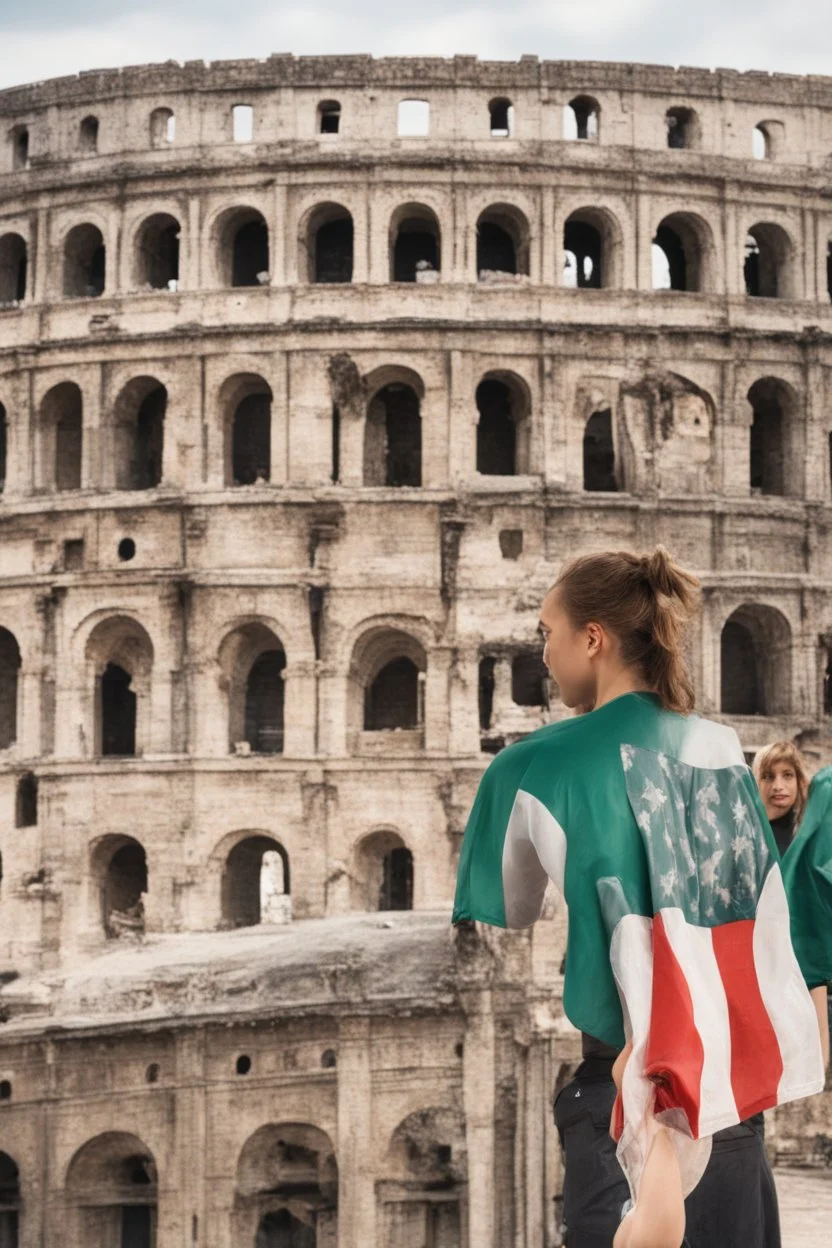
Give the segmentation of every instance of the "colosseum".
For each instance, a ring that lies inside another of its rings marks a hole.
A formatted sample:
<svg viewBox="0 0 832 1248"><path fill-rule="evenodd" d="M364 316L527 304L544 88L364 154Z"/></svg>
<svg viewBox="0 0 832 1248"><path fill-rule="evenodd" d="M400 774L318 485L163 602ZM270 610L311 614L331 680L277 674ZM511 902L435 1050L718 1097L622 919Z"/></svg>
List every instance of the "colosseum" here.
<svg viewBox="0 0 832 1248"><path fill-rule="evenodd" d="M537 639L538 603L565 556L606 546L666 544L702 577L705 603L691 652L702 711L731 721L749 751L778 735L798 739L816 766L832 758L832 301L832 79L618 64L276 56L254 61L149 65L89 73L0 91L0 1020L0 1245L14 1248L556 1248L561 1161L550 1100L580 1051L559 1007L565 919L556 896L529 931L449 926L458 850L477 781L492 754L565 710L546 680ZM832 1121L821 1100L775 1121L771 1139L785 1152Z"/></svg>

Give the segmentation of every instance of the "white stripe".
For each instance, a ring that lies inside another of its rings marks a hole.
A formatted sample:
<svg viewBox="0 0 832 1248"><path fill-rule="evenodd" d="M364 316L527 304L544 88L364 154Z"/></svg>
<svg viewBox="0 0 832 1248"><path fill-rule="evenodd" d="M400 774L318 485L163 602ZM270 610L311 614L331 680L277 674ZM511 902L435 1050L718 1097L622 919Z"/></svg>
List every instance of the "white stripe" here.
<svg viewBox="0 0 832 1248"><path fill-rule="evenodd" d="M704 1055L699 1098L700 1109L699 1136L705 1136L725 1126L736 1124L739 1117L731 1080L731 1046L730 1023L726 994L714 951L711 929L688 923L680 909L671 908L660 911L670 946L679 964L692 997L694 1022L703 1045Z"/></svg>
<svg viewBox="0 0 832 1248"><path fill-rule="evenodd" d="M509 928L527 927L540 916L547 881L551 879L562 893L564 889L566 850L566 836L561 826L546 806L533 795L518 789L508 822L503 850L502 875L506 923Z"/></svg>
<svg viewBox="0 0 832 1248"><path fill-rule="evenodd" d="M791 942L788 904L779 867L775 864L766 879L758 903L753 936L753 954L761 996L777 1037L784 1068L778 1090L778 1102L783 1103L822 1090L825 1082L816 1010L801 973Z"/></svg>

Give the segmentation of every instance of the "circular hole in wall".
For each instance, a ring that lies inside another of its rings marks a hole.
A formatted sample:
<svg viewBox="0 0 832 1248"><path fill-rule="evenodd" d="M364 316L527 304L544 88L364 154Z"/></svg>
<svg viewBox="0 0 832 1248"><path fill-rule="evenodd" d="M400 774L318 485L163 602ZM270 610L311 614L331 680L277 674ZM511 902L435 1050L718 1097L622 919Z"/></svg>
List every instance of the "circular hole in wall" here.
<svg viewBox="0 0 832 1248"><path fill-rule="evenodd" d="M244 1075L250 1072L252 1063L249 1056L244 1054L238 1057L236 1063L236 1070L237 1074Z"/></svg>
<svg viewBox="0 0 832 1248"><path fill-rule="evenodd" d="M337 1063L337 1057L335 1051L331 1049L326 1049L321 1056L321 1066L325 1069L331 1069L336 1067Z"/></svg>
<svg viewBox="0 0 832 1248"><path fill-rule="evenodd" d="M146 1081L149 1083L154 1083L158 1081L160 1070L158 1063L152 1063L147 1067L146 1074Z"/></svg>
<svg viewBox="0 0 832 1248"><path fill-rule="evenodd" d="M136 546L133 538L124 538L119 542L118 549L118 555L121 560L128 561L134 557L136 552Z"/></svg>

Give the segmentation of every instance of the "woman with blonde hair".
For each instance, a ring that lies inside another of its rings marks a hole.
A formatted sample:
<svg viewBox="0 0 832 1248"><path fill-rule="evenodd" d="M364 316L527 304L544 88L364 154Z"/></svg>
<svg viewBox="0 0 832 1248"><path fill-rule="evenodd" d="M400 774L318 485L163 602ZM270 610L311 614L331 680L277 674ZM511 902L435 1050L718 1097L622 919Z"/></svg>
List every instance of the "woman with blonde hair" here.
<svg viewBox="0 0 832 1248"><path fill-rule="evenodd" d="M687 627L698 605L698 581L660 547L645 555L615 550L571 560L544 598L540 619L545 661L567 707L590 707L589 712L541 728L497 754L483 775L468 822L460 857L453 919L523 929L539 918L549 878L563 891L569 912L563 1003L565 1015L583 1033L584 1065L560 1093L557 1114L566 1153L564 1208L567 1248L608 1248L619 1225L627 1191L636 1208L655 1123L667 1128L679 1169L689 1248L777 1248L780 1242L776 1195L762 1140L762 1110L823 1088L822 1057L815 1010L792 947L787 906L773 838L757 788L732 728L694 715L694 690L684 657ZM611 1065L628 1043L632 1045L617 1100ZM612 1103L618 1164L604 1152ZM635 1213L622 1235L638 1242Z"/></svg>
<svg viewBox="0 0 832 1248"><path fill-rule="evenodd" d="M809 784L805 760L795 744L787 740L773 742L758 750L753 761L752 768L781 857L786 853L805 810Z"/></svg>

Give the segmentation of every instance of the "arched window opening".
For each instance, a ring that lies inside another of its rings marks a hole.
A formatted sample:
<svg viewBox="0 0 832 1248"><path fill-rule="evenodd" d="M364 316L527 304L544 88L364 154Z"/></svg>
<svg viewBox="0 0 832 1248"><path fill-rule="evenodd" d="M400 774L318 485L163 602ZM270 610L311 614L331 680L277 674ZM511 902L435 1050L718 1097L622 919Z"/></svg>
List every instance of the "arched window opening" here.
<svg viewBox="0 0 832 1248"><path fill-rule="evenodd" d="M38 779L34 773L28 772L19 778L16 791L16 803L15 826L19 828L25 827L36 826L38 821ZM0 1239L0 1248L2 1248L2 1239Z"/></svg>
<svg viewBox="0 0 832 1248"><path fill-rule="evenodd" d="M127 757L136 755L136 693L130 688L132 676L120 666L112 662L107 664L100 678L101 736L101 754Z"/></svg>
<svg viewBox="0 0 832 1248"><path fill-rule="evenodd" d="M666 112L667 146L672 149L690 149L698 146L698 119L694 110L684 107L673 107Z"/></svg>
<svg viewBox="0 0 832 1248"><path fill-rule="evenodd" d="M268 280L269 268L269 249L268 230L264 219L249 221L238 228L233 238L232 287L247 287L265 284Z"/></svg>
<svg viewBox="0 0 832 1248"><path fill-rule="evenodd" d="M777 159L783 149L785 142L785 126L783 122L778 120L765 120L757 124L752 131L751 145L752 157L756 160L768 160Z"/></svg>
<svg viewBox="0 0 832 1248"><path fill-rule="evenodd" d="M105 290L106 255L103 237L100 230L94 225L87 223L75 226L68 233L64 247L63 293L68 297L100 297Z"/></svg>
<svg viewBox="0 0 832 1248"><path fill-rule="evenodd" d="M392 277L393 282L421 282L436 280L433 275L438 274L441 267L440 236L438 221L432 211L419 205L409 205L395 214L391 228L393 236Z"/></svg>
<svg viewBox="0 0 832 1248"><path fill-rule="evenodd" d="M328 1248L337 1242L338 1170L331 1141L324 1131L302 1122L271 1122L259 1128L244 1144L237 1167L229 1243L267 1248Z"/></svg>
<svg viewBox="0 0 832 1248"><path fill-rule="evenodd" d="M721 710L723 714L769 716L789 714L791 695L791 631L788 623L779 611L771 607L754 604L745 604L733 613L723 626L721 637Z"/></svg>
<svg viewBox="0 0 832 1248"><path fill-rule="evenodd" d="M39 416L39 433L41 444L41 486L48 490L78 490L82 483L83 434L83 398L79 387L73 382L63 382L50 389L41 402Z"/></svg>
<svg viewBox="0 0 832 1248"><path fill-rule="evenodd" d="M418 728L420 721L419 670L415 662L406 657L398 657L385 664L365 689L364 731L375 731Z"/></svg>
<svg viewBox="0 0 832 1248"><path fill-rule="evenodd" d="M602 288L602 251L603 245L601 232L594 224L573 214L566 223L564 229L564 262L566 285L581 288Z"/></svg>
<svg viewBox="0 0 832 1248"><path fill-rule="evenodd" d="M293 1215L287 1207L277 1211L264 1214L258 1226L255 1242L256 1248L316 1248L318 1237L314 1226L304 1223Z"/></svg>
<svg viewBox="0 0 832 1248"><path fill-rule="evenodd" d="M789 439L791 433L789 417L790 407L788 392L776 379L762 379L749 389L748 400L752 406L753 416L750 434L750 488L762 494L781 495L798 492L794 487L796 483L790 482Z"/></svg>
<svg viewBox="0 0 832 1248"><path fill-rule="evenodd" d="M755 160L765 160L770 158L770 142L769 137L763 125L757 124L752 131L752 155Z"/></svg>
<svg viewBox="0 0 832 1248"><path fill-rule="evenodd" d="M333 135L340 133L341 107L339 102L334 100L325 100L318 105L318 132L322 134Z"/></svg>
<svg viewBox="0 0 832 1248"><path fill-rule="evenodd" d="M109 1132L95 1138L82 1147L70 1163L66 1185L66 1198L71 1226L70 1242L87 1245L116 1245L120 1248L155 1248L157 1241L157 1211L158 1189L156 1166L152 1155L138 1137L125 1133Z"/></svg>
<svg viewBox="0 0 832 1248"><path fill-rule="evenodd" d="M20 302L25 298L27 281L27 247L24 239L16 233L8 233L0 237L0 304Z"/></svg>
<svg viewBox="0 0 832 1248"><path fill-rule="evenodd" d="M232 107L232 133L234 142L251 142L253 138L254 110L252 106L239 104Z"/></svg>
<svg viewBox="0 0 832 1248"><path fill-rule="evenodd" d="M476 403L478 411L476 464L478 474L513 475L517 472L518 408L517 398L506 383L494 378L487 378L480 383L476 392Z"/></svg>
<svg viewBox="0 0 832 1248"><path fill-rule="evenodd" d="M427 101L407 99L400 102L398 106L398 137L424 137L429 134L430 106Z"/></svg>
<svg viewBox="0 0 832 1248"><path fill-rule="evenodd" d="M13 169L22 170L28 168L29 162L29 129L25 126L17 126L13 128L12 137Z"/></svg>
<svg viewBox="0 0 832 1248"><path fill-rule="evenodd" d="M705 285L705 225L689 214L677 213L664 218L659 226L653 241L654 263L654 289L670 289L676 291L701 292ZM657 250L662 256L656 255Z"/></svg>
<svg viewBox="0 0 832 1248"><path fill-rule="evenodd" d="M245 700L245 738L253 753L274 754L282 752L284 743L284 672L286 664L285 652L281 649L263 651L252 664L246 683Z"/></svg>
<svg viewBox="0 0 832 1248"><path fill-rule="evenodd" d="M92 155L98 151L99 121L95 115L89 115L82 119L79 128L79 150Z"/></svg>
<svg viewBox="0 0 832 1248"><path fill-rule="evenodd" d="M248 485L270 481L271 462L272 391L267 382L256 374L240 374L228 379L221 388L221 404L225 414L225 484L230 485Z"/></svg>
<svg viewBox="0 0 832 1248"><path fill-rule="evenodd" d="M111 856L106 871L102 893L102 904L105 933L108 938L116 938L128 933L139 934L144 933L144 898L148 890L148 875L145 850L138 842L130 838L119 838L125 842Z"/></svg>
<svg viewBox="0 0 832 1248"><path fill-rule="evenodd" d="M492 656L486 656L480 659L478 671L478 705L480 729L484 732L489 731L492 725L495 687L495 673L496 659Z"/></svg>
<svg viewBox="0 0 832 1248"><path fill-rule="evenodd" d="M536 650L523 651L513 656L511 668L511 681L512 701L517 705L535 707L549 707L549 682L548 671L543 663L540 651Z"/></svg>
<svg viewBox="0 0 832 1248"><path fill-rule="evenodd" d="M158 487L162 480L165 417L168 391L153 378L143 376L128 383L117 402L114 425L116 488L124 490L146 490Z"/></svg>
<svg viewBox="0 0 832 1248"><path fill-rule="evenodd" d="M0 494L4 493L7 473L8 441L8 425L5 407L0 403Z"/></svg>
<svg viewBox="0 0 832 1248"><path fill-rule="evenodd" d="M744 274L746 292L749 297L778 298L791 298L791 271L792 249L788 235L781 227L770 223L754 225L747 235L745 247Z"/></svg>
<svg viewBox="0 0 832 1248"><path fill-rule="evenodd" d="M318 207L310 216L306 234L306 249L308 261L308 280L313 283L326 284L348 283L352 281L354 258L354 224L351 214L339 204L326 204Z"/></svg>
<svg viewBox="0 0 832 1248"><path fill-rule="evenodd" d="M396 832L379 830L364 838L357 847L352 871L351 904L353 909L366 911L409 910L413 908L413 890L414 870L413 855Z"/></svg>
<svg viewBox="0 0 832 1248"><path fill-rule="evenodd" d="M151 147L156 148L164 147L174 142L175 136L175 119L173 111L163 106L152 111L150 118L150 139Z"/></svg>
<svg viewBox="0 0 832 1248"><path fill-rule="evenodd" d="M364 479L365 485L383 485L395 487L417 487L421 485L421 422L419 397L411 386L398 382L392 382L378 391L369 403L365 431Z"/></svg>
<svg viewBox="0 0 832 1248"><path fill-rule="evenodd" d="M464 1217L467 1177L465 1126L461 1115L452 1109L421 1108L400 1122L392 1136L387 1154L392 1173L402 1177L405 1196L385 1204L382 1210L384 1244L457 1245L465 1242Z"/></svg>
<svg viewBox="0 0 832 1248"><path fill-rule="evenodd" d="M413 906L413 859L411 851L405 847L398 847L390 850L383 859L383 873L381 893L379 901L379 910L410 910Z"/></svg>
<svg viewBox="0 0 832 1248"><path fill-rule="evenodd" d="M616 492L619 488L616 478L612 417L610 408L593 412L586 424L583 442L583 463L584 489L588 491Z"/></svg>
<svg viewBox="0 0 832 1248"><path fill-rule="evenodd" d="M528 224L522 215L507 207L494 206L481 214L477 224L476 266L479 280L493 280L493 274L529 275L529 237Z"/></svg>
<svg viewBox="0 0 832 1248"><path fill-rule="evenodd" d="M143 223L137 239L137 284L156 290L174 290L178 289L181 228L179 222L172 215L161 213L152 216Z"/></svg>
<svg viewBox="0 0 832 1248"><path fill-rule="evenodd" d="M599 136L600 108L597 101L592 97L581 95L573 99L564 109L564 138L568 140L577 140L582 141L597 140Z"/></svg>
<svg viewBox="0 0 832 1248"><path fill-rule="evenodd" d="M18 1166L8 1154L0 1151L0 1248L18 1248L19 1240L19 1215L21 1199L19 1173Z"/></svg>
<svg viewBox="0 0 832 1248"><path fill-rule="evenodd" d="M490 129L491 137L511 137L513 134L514 108L510 100L505 98L498 98L491 101L489 105Z"/></svg>
<svg viewBox="0 0 832 1248"><path fill-rule="evenodd" d="M21 665L21 656L19 646L13 634L0 626L0 750L10 747L17 739L17 709L19 673Z"/></svg>
<svg viewBox="0 0 832 1248"><path fill-rule="evenodd" d="M224 924L231 927L248 927L266 923L286 923L292 918L289 857L285 849L276 839L266 835L258 834L248 836L233 847L228 855L222 880L222 913Z"/></svg>

